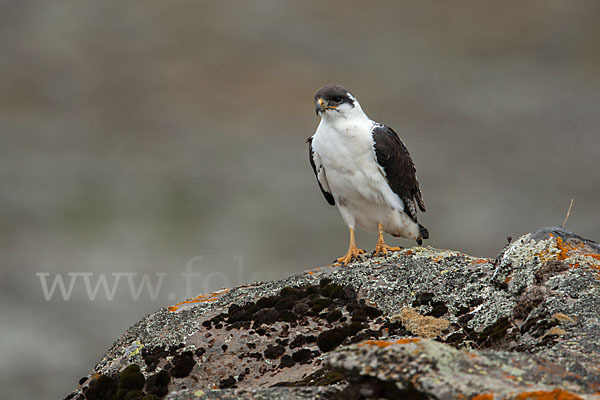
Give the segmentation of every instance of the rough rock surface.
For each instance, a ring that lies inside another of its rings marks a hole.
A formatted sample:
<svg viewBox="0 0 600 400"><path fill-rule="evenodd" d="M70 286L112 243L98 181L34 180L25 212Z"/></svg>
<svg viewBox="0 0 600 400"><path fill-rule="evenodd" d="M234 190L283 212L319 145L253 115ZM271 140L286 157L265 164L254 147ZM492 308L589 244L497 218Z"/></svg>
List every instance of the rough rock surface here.
<svg viewBox="0 0 600 400"><path fill-rule="evenodd" d="M495 260L476 258L454 251L422 247L408 248L387 258L368 258L345 267L321 267L283 280L237 287L193 298L145 317L119 338L94 369L67 398L72 399L307 399L454 398L499 399L508 398L529 399L600 399L600 245L559 228L544 228L523 236L505 246Z"/></svg>

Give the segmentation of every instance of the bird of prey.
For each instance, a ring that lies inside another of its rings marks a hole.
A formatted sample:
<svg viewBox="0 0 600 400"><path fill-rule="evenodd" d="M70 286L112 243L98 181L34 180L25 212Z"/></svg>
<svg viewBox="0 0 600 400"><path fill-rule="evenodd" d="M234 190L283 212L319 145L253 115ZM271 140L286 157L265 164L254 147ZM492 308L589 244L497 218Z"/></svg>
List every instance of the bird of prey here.
<svg viewBox="0 0 600 400"><path fill-rule="evenodd" d="M379 235L373 255L386 254L391 251L398 251L402 248L388 246L384 241L383 233L387 232L396 237L415 239L420 246L423 239L429 239L429 231L417 221L417 206L422 212L426 210L417 179L414 164L404 143L390 127L373 121L365 114L356 98L344 87L331 83L318 90L314 97L316 112L322 119L314 135L307 140L309 147L309 159L322 193L330 205L336 205L350 231L350 244L347 254L334 262L338 265L346 265L365 251L356 247L355 230L356 225L368 231L378 231Z"/></svg>

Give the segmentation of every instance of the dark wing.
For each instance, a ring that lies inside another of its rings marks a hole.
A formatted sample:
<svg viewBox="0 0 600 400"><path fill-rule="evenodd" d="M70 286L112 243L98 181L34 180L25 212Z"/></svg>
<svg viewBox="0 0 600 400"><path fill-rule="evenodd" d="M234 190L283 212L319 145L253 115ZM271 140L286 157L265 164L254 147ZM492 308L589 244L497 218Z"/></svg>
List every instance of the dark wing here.
<svg viewBox="0 0 600 400"><path fill-rule="evenodd" d="M413 162L407 149L402 141L392 129L383 125L377 125L372 131L375 152L378 163L385 173L386 178L391 188L401 199L405 204L405 212L417 223L417 215L416 204L421 211L425 212L426 210L416 176L416 171Z"/></svg>
<svg viewBox="0 0 600 400"><path fill-rule="evenodd" d="M327 183L325 177L324 171L319 159L315 154L312 145L312 136L306 140L309 145L309 160L313 170L318 182L320 188L325 198L330 205L335 205L335 200L331 193L327 191L329 188Z"/></svg>

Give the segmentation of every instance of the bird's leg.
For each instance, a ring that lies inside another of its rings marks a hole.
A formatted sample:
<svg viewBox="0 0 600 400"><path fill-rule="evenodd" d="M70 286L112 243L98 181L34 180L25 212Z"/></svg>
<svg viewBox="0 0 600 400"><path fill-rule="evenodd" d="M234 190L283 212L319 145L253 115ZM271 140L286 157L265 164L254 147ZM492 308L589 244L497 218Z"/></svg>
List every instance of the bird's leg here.
<svg viewBox="0 0 600 400"><path fill-rule="evenodd" d="M373 252L373 256L382 255L387 256L388 252L395 251L399 251L403 249L400 247L395 247L389 246L384 242L383 233L383 228L382 224L379 224L379 234L377 243L374 251Z"/></svg>
<svg viewBox="0 0 600 400"><path fill-rule="evenodd" d="M360 259L359 255L365 253L365 251L356 247L355 234L354 229L350 228L350 243L348 251L345 256L337 259L334 263L334 265L344 266L349 264L354 259L358 260Z"/></svg>

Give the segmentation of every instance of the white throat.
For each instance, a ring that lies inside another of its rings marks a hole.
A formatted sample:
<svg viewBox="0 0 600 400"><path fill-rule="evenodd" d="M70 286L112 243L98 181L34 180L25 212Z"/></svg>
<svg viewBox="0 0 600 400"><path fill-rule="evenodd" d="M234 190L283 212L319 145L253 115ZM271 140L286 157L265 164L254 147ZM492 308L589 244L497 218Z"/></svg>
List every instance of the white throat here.
<svg viewBox="0 0 600 400"><path fill-rule="evenodd" d="M347 104L343 104L336 110L329 110L321 114L321 121L320 125L324 125L339 131L343 131L347 132L352 131L359 127L364 127L366 124L370 126L373 122L363 111L359 103L355 99L353 107Z"/></svg>

